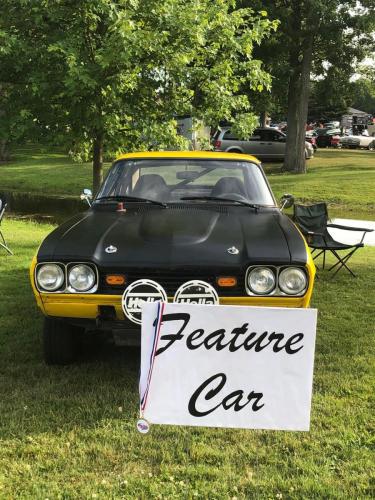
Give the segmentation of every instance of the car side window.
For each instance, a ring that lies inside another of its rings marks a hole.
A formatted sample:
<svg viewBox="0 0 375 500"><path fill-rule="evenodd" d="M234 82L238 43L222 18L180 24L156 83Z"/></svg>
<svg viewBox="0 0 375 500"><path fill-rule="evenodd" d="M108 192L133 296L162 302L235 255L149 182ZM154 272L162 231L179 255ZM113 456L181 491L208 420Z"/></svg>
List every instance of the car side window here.
<svg viewBox="0 0 375 500"><path fill-rule="evenodd" d="M224 134L223 136L223 140L237 140L235 141L239 140L236 136L232 134L231 130L227 130Z"/></svg>
<svg viewBox="0 0 375 500"><path fill-rule="evenodd" d="M261 139L265 141L273 141L271 142L279 141L279 139L281 135L275 131L273 130L262 130L261 133Z"/></svg>
<svg viewBox="0 0 375 500"><path fill-rule="evenodd" d="M253 132L253 135L247 140L252 141L257 141L261 140L261 131L257 129Z"/></svg>

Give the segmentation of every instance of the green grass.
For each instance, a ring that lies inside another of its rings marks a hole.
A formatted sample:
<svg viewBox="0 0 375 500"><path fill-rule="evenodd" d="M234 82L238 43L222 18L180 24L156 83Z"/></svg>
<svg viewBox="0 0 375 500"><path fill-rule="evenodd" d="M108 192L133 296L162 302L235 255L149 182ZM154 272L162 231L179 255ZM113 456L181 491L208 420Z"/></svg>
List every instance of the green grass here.
<svg viewBox="0 0 375 500"><path fill-rule="evenodd" d="M265 163L264 166L277 199L287 192L293 194L298 201L328 201L333 214L351 217L370 218L375 208L375 153L370 151L321 149L317 152L315 157L307 162L308 170L307 175L285 174L280 174L281 164L273 164ZM87 163L83 164L74 163L69 157L61 153L50 153L42 148L32 147L26 147L16 151L11 162L0 165L0 190L10 190L40 194L73 196L78 197L84 187L90 187L92 178L91 165Z"/></svg>
<svg viewBox="0 0 375 500"><path fill-rule="evenodd" d="M307 162L308 171L307 175L285 174L279 173L281 167L265 163L264 167L274 192L278 200L283 193L292 193L299 202L315 202L324 201L329 204L330 212L336 215L344 215L345 217L374 219L375 201L375 153L370 151L355 150L322 149L317 151L316 156Z"/></svg>
<svg viewBox="0 0 375 500"><path fill-rule="evenodd" d="M11 257L0 251L0 498L44 499L129 498L208 498L304 499L325 498L359 499L375 497L374 452L374 314L375 248L363 248L353 259L353 268L358 275L355 280L342 271L333 282L323 272L316 284L312 305L319 310L311 426L310 433L206 429L152 425L150 434L143 436L136 431L137 405L138 351L109 348L97 343L89 347L81 364L65 367L46 367L42 360L40 336L43 317L36 307L28 279L29 263L39 244L52 227L28 222L6 220L3 229L16 256Z"/></svg>
<svg viewBox="0 0 375 500"><path fill-rule="evenodd" d="M56 195L73 196L78 197L82 192L83 188L92 186L92 168L91 163L76 163L67 155L58 151L52 152L43 147L30 146L26 146L16 150L12 155L12 160L6 163L0 164L0 190L6 190L31 193L45 195Z"/></svg>

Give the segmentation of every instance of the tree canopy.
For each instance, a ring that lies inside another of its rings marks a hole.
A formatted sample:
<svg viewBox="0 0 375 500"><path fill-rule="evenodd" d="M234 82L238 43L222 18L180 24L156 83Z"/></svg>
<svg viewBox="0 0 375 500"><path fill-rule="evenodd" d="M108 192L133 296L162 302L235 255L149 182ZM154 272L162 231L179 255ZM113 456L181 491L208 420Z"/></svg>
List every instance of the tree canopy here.
<svg viewBox="0 0 375 500"><path fill-rule="evenodd" d="M0 53L1 63L0 86L9 88L0 105L13 124L15 117L10 104L20 92L24 97L19 103L35 129L54 137L56 141L70 143L75 155L83 157L93 155L94 174L93 183L96 190L102 179L103 151L134 150L184 146L182 138L177 135L176 116L189 114L212 125L223 119L232 120L235 114L238 128L249 131L257 124L247 92L238 92L242 88L261 89L270 86L270 78L259 59L253 58L253 51L276 27L276 21L270 21L264 12L257 12L250 8L234 9L235 3L229 0L105 0L3 0L0 30L8 46ZM18 61L13 68L12 61Z"/></svg>
<svg viewBox="0 0 375 500"><path fill-rule="evenodd" d="M271 19L278 19L280 23L277 32L254 51L254 55L264 61L264 67L273 75L272 93L265 92L260 98L253 96L258 109L264 106L267 111L281 115L283 109L288 123L288 133L284 169L300 173L306 172L304 153L305 125L307 120L310 82L318 76L323 82L315 82L314 87L316 100L320 103L323 96L332 98L335 102L330 103L326 98L327 106L344 107L347 94L345 87L349 85L350 76L354 73L356 64L368 53L373 52L374 44L372 35L375 27L375 4L368 0L332 0L328 3L324 0L241 0L239 4L243 6L251 5L255 8L264 8ZM336 89L331 85L333 76ZM335 94L330 97L331 87Z"/></svg>

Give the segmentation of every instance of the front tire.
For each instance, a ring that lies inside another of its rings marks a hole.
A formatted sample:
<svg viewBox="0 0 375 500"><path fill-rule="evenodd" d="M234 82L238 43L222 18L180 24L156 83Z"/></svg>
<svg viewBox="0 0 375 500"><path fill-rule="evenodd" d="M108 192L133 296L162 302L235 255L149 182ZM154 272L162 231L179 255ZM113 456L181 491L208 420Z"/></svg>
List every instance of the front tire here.
<svg viewBox="0 0 375 500"><path fill-rule="evenodd" d="M375 141L373 141L368 145L367 149L370 151L371 151L375 150Z"/></svg>
<svg viewBox="0 0 375 500"><path fill-rule="evenodd" d="M46 364L51 365L65 365L73 363L77 359L79 352L80 338L83 331L81 328L76 327L57 319L51 318L45 318L43 332L43 353Z"/></svg>

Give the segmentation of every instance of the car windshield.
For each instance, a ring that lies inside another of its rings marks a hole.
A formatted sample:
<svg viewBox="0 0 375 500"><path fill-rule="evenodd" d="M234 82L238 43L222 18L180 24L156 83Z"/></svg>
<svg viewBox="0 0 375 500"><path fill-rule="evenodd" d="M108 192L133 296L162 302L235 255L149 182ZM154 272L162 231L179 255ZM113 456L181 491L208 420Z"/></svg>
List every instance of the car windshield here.
<svg viewBox="0 0 375 500"><path fill-rule="evenodd" d="M245 161L238 161L191 159L158 159L137 159L117 161L110 170L96 198L97 202L105 202L106 199L128 197L129 202L133 196L135 202L140 199L156 201L164 203L197 203L204 202L204 197L213 197L254 204L262 206L275 206L275 201L261 169L257 164ZM214 203L220 203L220 200L205 200ZM193 200L185 200L189 197L202 198Z"/></svg>

